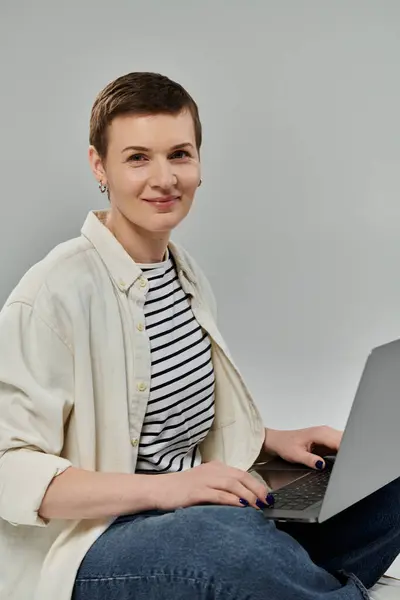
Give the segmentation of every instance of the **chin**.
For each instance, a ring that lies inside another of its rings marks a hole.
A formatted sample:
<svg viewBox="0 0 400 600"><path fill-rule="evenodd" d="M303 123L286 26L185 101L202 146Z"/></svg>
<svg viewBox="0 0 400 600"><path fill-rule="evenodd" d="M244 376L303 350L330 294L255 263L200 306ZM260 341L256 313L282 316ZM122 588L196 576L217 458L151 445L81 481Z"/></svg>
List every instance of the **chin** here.
<svg viewBox="0 0 400 600"><path fill-rule="evenodd" d="M159 214L152 218L148 225L148 229L155 232L167 232L171 231L177 227L184 219L187 215L177 214L173 212L165 214Z"/></svg>
<svg viewBox="0 0 400 600"><path fill-rule="evenodd" d="M172 220L168 221L170 222L166 222L155 225L149 227L149 230L154 232L155 233L168 233L175 229L181 222L182 221Z"/></svg>

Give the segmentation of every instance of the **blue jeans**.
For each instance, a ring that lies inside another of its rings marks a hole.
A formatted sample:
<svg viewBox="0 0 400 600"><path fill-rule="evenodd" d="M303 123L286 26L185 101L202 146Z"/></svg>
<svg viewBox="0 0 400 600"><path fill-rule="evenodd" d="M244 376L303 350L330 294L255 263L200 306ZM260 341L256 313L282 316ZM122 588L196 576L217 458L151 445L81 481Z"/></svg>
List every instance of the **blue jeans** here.
<svg viewBox="0 0 400 600"><path fill-rule="evenodd" d="M169 512L153 511L120 517L96 541L86 555L79 569L74 587L73 600L357 600L369 597L366 588L372 587L400 553L400 478L361 502L322 524L275 524L256 509L209 505L201 505Z"/></svg>

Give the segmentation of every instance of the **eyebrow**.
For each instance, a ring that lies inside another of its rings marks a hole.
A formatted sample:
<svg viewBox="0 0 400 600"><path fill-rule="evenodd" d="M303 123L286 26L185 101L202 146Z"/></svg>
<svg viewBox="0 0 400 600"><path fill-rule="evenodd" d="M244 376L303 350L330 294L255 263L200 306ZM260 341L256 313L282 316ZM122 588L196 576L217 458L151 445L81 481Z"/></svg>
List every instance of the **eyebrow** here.
<svg viewBox="0 0 400 600"><path fill-rule="evenodd" d="M127 151L146 152L150 152L150 149L146 147L142 146L129 146L120 151L123 153ZM184 143L177 144L173 146L172 146L171 150L175 150L180 149L187 147L189 147L194 148L192 143L188 142L184 142Z"/></svg>

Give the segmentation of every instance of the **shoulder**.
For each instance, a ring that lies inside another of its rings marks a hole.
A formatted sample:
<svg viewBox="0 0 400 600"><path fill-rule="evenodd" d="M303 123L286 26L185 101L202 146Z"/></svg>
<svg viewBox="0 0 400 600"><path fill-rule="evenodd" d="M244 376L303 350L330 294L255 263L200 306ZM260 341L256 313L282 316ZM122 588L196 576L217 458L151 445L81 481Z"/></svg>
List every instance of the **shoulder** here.
<svg viewBox="0 0 400 600"><path fill-rule="evenodd" d="M57 245L40 261L35 264L28 270L8 297L0 313L0 330L10 329L16 330L24 324L25 331L30 326L35 332L39 322L45 323L66 345L71 346L73 334L79 322L80 329L85 322L93 295L105 294L105 270L100 258L93 245L83 235ZM30 315L29 319L22 320L22 315Z"/></svg>
<svg viewBox="0 0 400 600"><path fill-rule="evenodd" d="M90 256L94 250L93 246L82 236L61 243L53 249L40 261L35 264L26 272L12 292L5 303L5 307L14 303L22 303L34 306L44 292L53 289L61 290L70 287L80 277L90 270Z"/></svg>
<svg viewBox="0 0 400 600"><path fill-rule="evenodd" d="M54 248L44 258L32 266L25 274L11 293L6 302L6 306L15 302L22 302L26 304L34 304L44 286L53 287L53 285L61 284L64 286L68 284L68 280L72 280L85 269L85 254L89 252L94 247L82 236L61 243Z"/></svg>

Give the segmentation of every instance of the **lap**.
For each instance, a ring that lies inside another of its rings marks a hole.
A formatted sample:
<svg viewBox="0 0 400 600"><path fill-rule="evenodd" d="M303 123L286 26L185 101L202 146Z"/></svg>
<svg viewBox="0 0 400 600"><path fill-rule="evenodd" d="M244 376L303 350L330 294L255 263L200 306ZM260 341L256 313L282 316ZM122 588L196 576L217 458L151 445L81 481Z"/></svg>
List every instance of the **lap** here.
<svg viewBox="0 0 400 600"><path fill-rule="evenodd" d="M220 564L230 560L243 564L244 556L262 552L265 557L272 551L276 553L280 546L290 546L290 538L277 530L273 522L266 520L261 511L225 506L206 505L186 508L168 512L152 511L120 518L98 539L91 549L82 565L79 576L85 575L98 576L109 573L113 575L130 570L134 572L142 572L153 569L164 569L165 565L191 569L193 573L205 568L209 561L215 569ZM297 542L291 539L292 545L298 546Z"/></svg>
<svg viewBox="0 0 400 600"><path fill-rule="evenodd" d="M224 506L196 506L165 513L153 511L119 519L95 542L82 563L76 579L74 600L112 600L166 598L182 599L191 598L249 598L249 586L252 591L251 599L264 599L266 589L271 591L270 599L304 599L298 590L291 593L292 578L298 578L294 585L301 588L306 600L314 599L322 590L328 593L343 587L336 578L311 562L305 549L291 536L277 529L272 521L266 519L261 511ZM100 580L106 585L107 593L99 589ZM360 593L355 591L354 595L342 596L348 598L358 598Z"/></svg>

